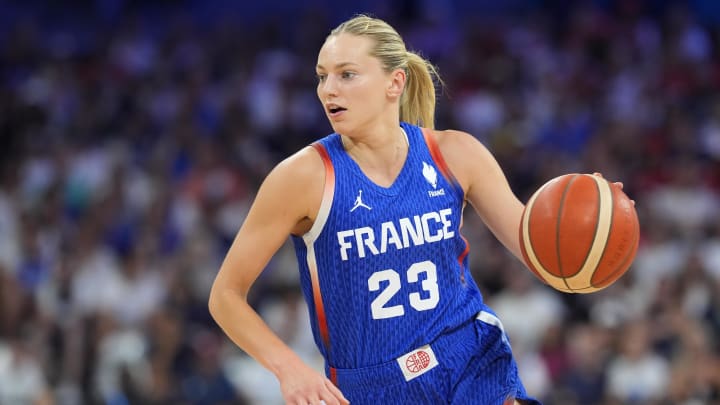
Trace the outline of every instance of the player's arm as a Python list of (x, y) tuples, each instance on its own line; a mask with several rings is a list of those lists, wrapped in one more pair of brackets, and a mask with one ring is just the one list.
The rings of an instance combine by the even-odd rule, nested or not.
[(502, 169), (496, 160), (484, 145), (471, 135), (465, 132), (449, 130), (435, 132), (436, 139), (445, 160), (465, 192), (467, 199), (484, 222), (500, 242), (505, 246), (524, 264), (518, 238), (519, 226), (524, 205), (513, 192)]
[(329, 404), (339, 404), (343, 395), (329, 381), (306, 365), (268, 326), (247, 302), (248, 291), (271, 258), (285, 242), (291, 233), (303, 233), (312, 222), (320, 204), (324, 179), (324, 168), (320, 156), (309, 146), (282, 162), (272, 170), (261, 186), (245, 220), (237, 234), (223, 262), (212, 287), (209, 300), (209, 309), (214, 319), (232, 341), (274, 374), (280, 382), (283, 395), (288, 403), (318, 402), (322, 399)]

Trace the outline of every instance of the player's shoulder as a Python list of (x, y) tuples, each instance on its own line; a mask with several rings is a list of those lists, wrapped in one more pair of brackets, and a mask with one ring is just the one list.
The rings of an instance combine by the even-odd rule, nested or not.
[(322, 160), (318, 152), (311, 146), (307, 146), (280, 161), (268, 174), (263, 181), (262, 188), (274, 191), (274, 193), (283, 195), (285, 199), (296, 199), (311, 193), (317, 186), (322, 187), (324, 180), (325, 173)]
[[(265, 204), (281, 207), (285, 210), (289, 209), (295, 210), (298, 218), (308, 217), (312, 218), (318, 207), (322, 196), (325, 178), (325, 170), (321, 155), (311, 146), (306, 146), (278, 163), (264, 179), (257, 196)], [(293, 202), (288, 206), (287, 202)]]
[(318, 151), (311, 145), (308, 145), (279, 162), (276, 166), (274, 170), (295, 177), (303, 177), (308, 176), (312, 177), (317, 174), (318, 170), (324, 167), (322, 158)]
[(444, 130), (433, 130), (430, 134), (434, 139), (444, 157), (451, 159), (456, 156), (467, 155), (468, 152), (478, 148), (483, 148), (482, 144), (471, 134), (464, 131), (453, 129), (446, 129)]
[(467, 191), (475, 178), (474, 173), (481, 172), (487, 169), (492, 160), (492, 158), (488, 150), (478, 139), (468, 132), (452, 129), (438, 130), (431, 131), (431, 136), (433, 136), (441, 154), (444, 160), (465, 191)]

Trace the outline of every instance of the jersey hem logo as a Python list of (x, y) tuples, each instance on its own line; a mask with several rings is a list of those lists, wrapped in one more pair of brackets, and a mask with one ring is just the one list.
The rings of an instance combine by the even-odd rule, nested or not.
[(408, 381), (418, 377), (439, 365), (436, 357), (432, 349), (429, 345), (425, 345), (396, 359), (402, 371), (404, 378)]
[(372, 208), (364, 203), (362, 200), (362, 189), (360, 189), (357, 197), (356, 198), (354, 205), (350, 210), (350, 212), (352, 212), (358, 208), (360, 207), (364, 208), (368, 210), (372, 210)]

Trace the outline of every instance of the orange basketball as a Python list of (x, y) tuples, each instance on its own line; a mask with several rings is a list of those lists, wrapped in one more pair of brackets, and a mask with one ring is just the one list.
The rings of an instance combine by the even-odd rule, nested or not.
[(632, 202), (619, 187), (598, 176), (583, 174), (567, 174), (552, 179), (537, 190), (527, 203), (522, 215), (520, 230), (520, 244), (526, 265), (545, 283), (560, 291), (576, 293), (588, 293), (600, 290), (612, 284), (628, 270), (637, 252), (640, 231), (637, 214)]

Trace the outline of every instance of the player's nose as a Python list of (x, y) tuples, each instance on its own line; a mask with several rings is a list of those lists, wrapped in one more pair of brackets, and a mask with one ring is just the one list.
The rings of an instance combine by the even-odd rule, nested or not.
[(337, 81), (333, 75), (328, 75), (324, 81), (320, 84), (319, 89), (322, 95), (327, 96), (337, 96)]

